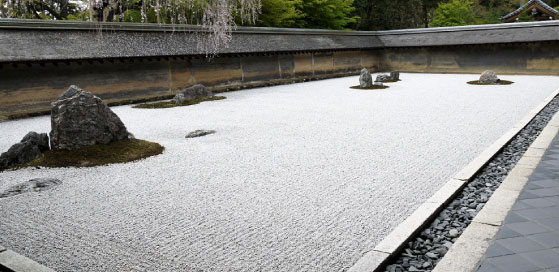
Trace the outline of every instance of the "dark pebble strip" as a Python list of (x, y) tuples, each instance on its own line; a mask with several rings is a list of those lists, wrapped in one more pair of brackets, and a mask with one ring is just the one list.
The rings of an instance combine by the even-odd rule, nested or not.
[(509, 173), (559, 109), (559, 96), (556, 96), (553, 100), (490, 161), (469, 183), (455, 199), (416, 237), (410, 240), (398, 257), (379, 271), (394, 272), (405, 272), (432, 271), (436, 265), (444, 256), (452, 245), (469, 225), (491, 196), (504, 180)]

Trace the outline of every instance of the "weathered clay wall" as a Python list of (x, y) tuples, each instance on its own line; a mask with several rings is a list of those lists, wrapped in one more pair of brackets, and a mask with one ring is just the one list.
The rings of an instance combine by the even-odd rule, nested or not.
[(70, 85), (74, 84), (99, 96), (110, 103), (124, 103), (172, 96), (177, 89), (200, 83), (210, 86), (217, 92), (235, 89), (276, 84), (282, 84), (319, 78), (325, 78), (357, 74), (361, 68), (366, 67), (374, 71), (378, 70), (379, 64), (378, 52), (373, 50), (357, 50), (351, 51), (303, 53), (264, 55), (228, 56), (214, 58), (211, 62), (203, 58), (181, 57), (126, 58), (119, 59), (73, 60), (62, 62), (31, 62), (2, 64), (0, 70), (0, 118), (7, 119), (48, 111), (51, 103)]
[(407, 72), (452, 73), (473, 73), (477, 74), (488, 69), (494, 70), (499, 74), (553, 75), (559, 75), (559, 41), (550, 42), (515, 43), (507, 44), (489, 44), (456, 46), (388, 48), (380, 50), (380, 69), (385, 71), (396, 70)]
[(210, 86), (217, 92), (243, 88), (357, 74), (361, 68), (366, 67), (374, 72), (396, 70), (405, 72), (454, 73), (480, 73), (489, 68), (501, 74), (532, 74), (559, 75), (559, 21), (443, 28), (369, 32), (263, 28), (240, 28), (234, 32), (231, 44), (210, 61), (205, 60), (204, 53), (197, 47), (190, 33), (201, 30), (186, 26), (164, 26), (144, 24), (104, 24), (100, 26), (80, 22), (58, 21), (0, 20), (0, 120), (48, 111), (50, 103), (71, 84), (77, 85), (115, 104), (169, 97), (178, 89), (200, 83)]

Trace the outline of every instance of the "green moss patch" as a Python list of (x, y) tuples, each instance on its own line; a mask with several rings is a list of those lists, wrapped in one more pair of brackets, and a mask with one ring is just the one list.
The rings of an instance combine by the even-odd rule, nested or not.
[(161, 154), (164, 150), (164, 147), (156, 143), (136, 139), (113, 142), (112, 144), (88, 146), (73, 150), (53, 150), (45, 152), (42, 157), (23, 166), (63, 167), (90, 167), (110, 164), (130, 162)]
[(474, 80), (476, 81), (471, 81), (467, 82), (468, 84), (475, 85), (510, 85), (514, 83), (515, 82), (505, 80), (501, 80), (497, 83), (496, 84), (488, 83), (482, 83), (478, 81), (480, 80)]
[(356, 86), (349, 87), (352, 89), (366, 90), (370, 90), (385, 89), (389, 88), (389, 86), (374, 86), (367, 88), (362, 88), (358, 85)]
[(212, 101), (226, 99), (226, 97), (222, 96), (213, 96), (215, 97), (203, 98), (198, 98), (191, 100), (185, 101), (184, 103), (180, 104), (176, 104), (174, 100), (163, 101), (159, 102), (151, 103), (146, 103), (133, 106), (133, 108), (148, 109), (168, 108), (184, 106), (188, 106), (198, 104), (202, 102), (208, 101)]

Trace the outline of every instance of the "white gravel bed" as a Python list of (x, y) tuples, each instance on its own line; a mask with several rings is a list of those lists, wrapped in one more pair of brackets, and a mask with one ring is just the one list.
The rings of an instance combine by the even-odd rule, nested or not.
[[(33, 178), (48, 177), (61, 179), (63, 184), (51, 190), (0, 199), (0, 244), (59, 271), (340, 271), (349, 268), (367, 251), (373, 247), (457, 172), (502, 135), (559, 86), (559, 77), (533, 76), (501, 76), (517, 83), (507, 86), (473, 86), (465, 83), (478, 78), (474, 75), (401, 74), (402, 81), (385, 90), (355, 90), (348, 87), (358, 84), (358, 76), (225, 93), (228, 99), (179, 108), (151, 110), (123, 106), (113, 108), (136, 137), (160, 143), (166, 147), (164, 154), (137, 162), (91, 168), (41, 169), (24, 169), (0, 172), (0, 191)], [(4, 151), (30, 131), (47, 132), (51, 129), (48, 116), (23, 120), (0, 123), (0, 150)], [(198, 129), (213, 129), (218, 133), (199, 138), (185, 139), (185, 134)]]

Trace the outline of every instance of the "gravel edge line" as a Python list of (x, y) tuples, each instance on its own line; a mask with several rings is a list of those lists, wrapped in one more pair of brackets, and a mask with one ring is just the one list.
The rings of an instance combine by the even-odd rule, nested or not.
[[(447, 237), (449, 230), (440, 233), (451, 241), (441, 239), (437, 240), (427, 238), (436, 234), (425, 235), (425, 231), (432, 227), (436, 227), (444, 217), (450, 217), (446, 212), (459, 194), (464, 193), (479, 176), (483, 176), (485, 171), (490, 171), (494, 161), (498, 161), (498, 156), (504, 154), (506, 147), (513, 145), (520, 138), (521, 143), (525, 148), (512, 154), (512, 164), (504, 168), (497, 166), (501, 169), (499, 173), (502, 179), (493, 179), (496, 186), (489, 184), (494, 188), (485, 194), (486, 202), (527, 149), (529, 144), (537, 137), (551, 118), (545, 109), (553, 108), (553, 115), (559, 108), (559, 88), (530, 112), (510, 130), (484, 151), (451, 179), (446, 184), (399, 225), (382, 241), (372, 250), (364, 254), (348, 271), (353, 272), (377, 272), (384, 271), (391, 272), (408, 271), (412, 272), (419, 271), (431, 271), (442, 258), (477, 214), (484, 207), (478, 205), (473, 209), (469, 208), (464, 209), (470, 215), (454, 218), (461, 222), (456, 222), (451, 237)], [(543, 126), (535, 130), (530, 129), (534, 122), (538, 124), (541, 114), (548, 117)], [(530, 132), (529, 143), (524, 143), (526, 140), (521, 133), (526, 131)], [(413, 257), (420, 261), (410, 262)], [(453, 225), (449, 223), (443, 228)], [(439, 222), (433, 225), (439, 217)], [(419, 249), (423, 246), (423, 253)]]
[(23, 272), (31, 271), (36, 272), (56, 272), (56, 271), (40, 264), (28, 258), (13, 251), (3, 248), (0, 244), (0, 271)]

